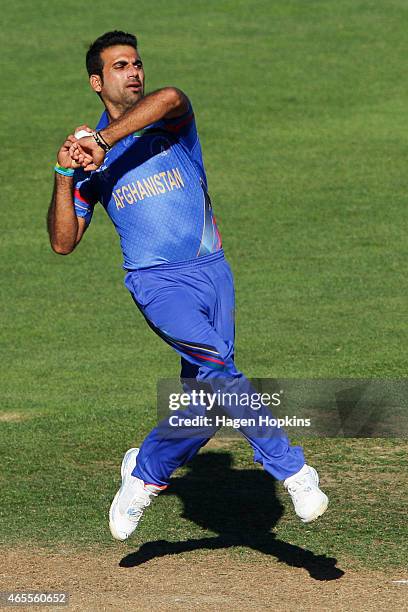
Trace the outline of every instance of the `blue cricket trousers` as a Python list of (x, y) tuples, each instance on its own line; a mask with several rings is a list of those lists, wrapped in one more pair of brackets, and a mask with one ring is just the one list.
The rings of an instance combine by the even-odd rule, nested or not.
[[(215, 393), (253, 394), (255, 390), (242, 373), (237, 370), (234, 361), (234, 288), (231, 270), (222, 251), (186, 262), (160, 265), (156, 267), (127, 272), (124, 283), (152, 329), (181, 355), (181, 381), (186, 392), (192, 389), (191, 380), (195, 379), (199, 388), (204, 384)], [(185, 437), (166, 435), (166, 431), (174, 430), (165, 420), (152, 430), (145, 439), (140, 449), (133, 475), (148, 483), (166, 486), (174, 470), (188, 462), (215, 433), (214, 427), (197, 427), (193, 433), (190, 426)], [(263, 465), (264, 469), (276, 478), (282, 480), (298, 472), (305, 463), (302, 447), (291, 446), (284, 430), (273, 427), (264, 428), (259, 435), (259, 429), (241, 427), (239, 431), (244, 435), (254, 450), (254, 461)], [(219, 407), (228, 417), (241, 418), (246, 415), (242, 406), (228, 403)], [(189, 405), (182, 414), (194, 416), (206, 414), (206, 406)], [(272, 415), (266, 407), (261, 407), (259, 414)]]

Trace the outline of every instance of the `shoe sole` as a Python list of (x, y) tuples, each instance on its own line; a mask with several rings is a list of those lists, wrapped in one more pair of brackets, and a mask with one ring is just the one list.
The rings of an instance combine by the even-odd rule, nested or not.
[[(121, 473), (122, 483), (120, 488), (117, 492), (114, 498), (110, 507), (109, 514), (109, 527), (112, 537), (117, 540), (121, 541), (125, 541), (128, 537), (124, 537), (117, 532), (113, 520), (113, 513), (115, 509), (119, 496), (122, 490), (126, 483), (127, 479), (132, 472), (128, 473), (128, 467), (129, 463), (133, 456), (136, 463), (136, 459), (139, 452), (139, 448), (132, 448), (127, 451), (122, 461), (121, 468)], [(130, 470), (133, 471), (134, 467)]]
[(309, 523), (314, 521), (318, 518), (324, 514), (328, 507), (329, 501), (326, 495), (325, 494), (325, 498), (317, 509), (311, 516), (306, 519), (301, 519), (303, 523)]

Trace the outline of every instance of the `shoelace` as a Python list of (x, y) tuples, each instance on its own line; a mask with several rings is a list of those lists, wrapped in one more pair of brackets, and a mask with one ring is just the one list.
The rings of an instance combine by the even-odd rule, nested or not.
[(312, 492), (312, 486), (310, 483), (310, 478), (307, 476), (298, 479), (288, 485), (288, 490), (291, 495), (296, 495), (301, 492), (303, 493)]
[[(133, 499), (127, 512), (128, 517), (131, 522), (137, 523), (143, 513), (144, 509), (150, 505), (152, 500), (146, 494), (146, 496), (138, 492)], [(138, 507), (135, 508), (136, 503)]]

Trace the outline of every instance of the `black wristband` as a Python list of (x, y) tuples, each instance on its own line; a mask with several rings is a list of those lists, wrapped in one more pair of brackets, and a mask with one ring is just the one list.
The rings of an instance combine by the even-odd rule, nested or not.
[(93, 133), (92, 131), (92, 135), (95, 141), (105, 152), (106, 153), (112, 148), (103, 138), (99, 132), (94, 131)]

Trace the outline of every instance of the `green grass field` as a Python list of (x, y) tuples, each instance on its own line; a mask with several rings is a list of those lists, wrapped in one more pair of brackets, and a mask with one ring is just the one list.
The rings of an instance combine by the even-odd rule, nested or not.
[[(194, 104), (207, 168), (210, 190), (225, 249), (237, 281), (237, 364), (249, 376), (291, 378), (347, 377), (400, 378), (407, 376), (408, 5), (403, 0), (100, 1), (96, 5), (73, 0), (68, 5), (38, 0), (33, 4), (19, 0), (3, 8), (3, 102), (0, 129), (3, 214), (0, 266), (2, 275), (2, 407), (0, 413), (1, 474), (0, 544), (58, 547), (113, 546), (105, 516), (118, 485), (120, 460), (126, 448), (140, 442), (154, 423), (157, 379), (178, 376), (178, 358), (148, 329), (122, 284), (121, 255), (113, 228), (102, 209), (76, 252), (65, 259), (50, 252), (45, 222), (57, 149), (66, 134), (84, 122), (95, 125), (102, 107), (89, 89), (83, 62), (87, 45), (102, 32), (119, 27), (137, 33), (150, 89), (173, 84), (186, 91)], [(207, 548), (228, 545), (232, 554), (251, 562), (253, 547), (273, 556), (285, 555), (285, 544), (274, 548), (269, 529), (279, 541), (338, 559), (340, 566), (385, 569), (406, 566), (407, 440), (365, 440), (316, 439), (305, 442), (308, 460), (319, 469), (331, 511), (310, 528), (297, 523), (283, 494), (254, 467), (248, 447), (239, 441), (215, 448), (192, 467), (176, 473), (174, 494), (168, 491), (146, 516), (139, 532), (122, 550), (165, 539), (168, 547), (189, 540), (208, 539)], [(269, 500), (254, 524), (246, 524), (245, 504)], [(222, 465), (232, 459), (235, 467), (214, 494), (210, 482), (219, 479)], [(253, 500), (235, 494), (242, 477)], [(230, 505), (232, 515), (223, 522), (217, 513)], [(240, 521), (245, 521), (246, 539), (241, 539)]]

